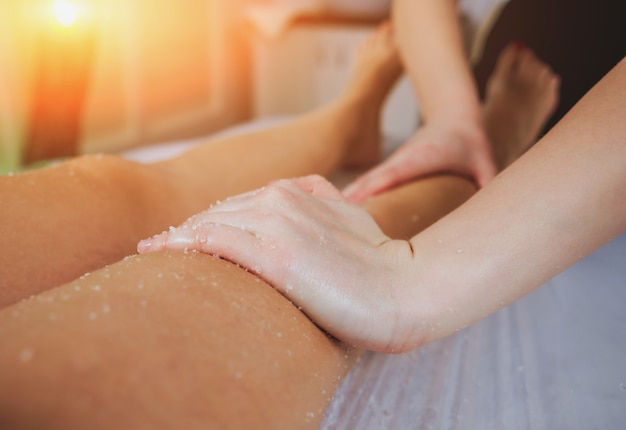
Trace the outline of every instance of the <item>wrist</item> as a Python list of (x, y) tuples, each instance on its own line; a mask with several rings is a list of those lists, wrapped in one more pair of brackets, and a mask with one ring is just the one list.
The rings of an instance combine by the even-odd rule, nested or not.
[(453, 237), (436, 238), (427, 234), (426, 236), (416, 237), (411, 240), (414, 251), (414, 262), (400, 277), (408, 287), (402, 301), (403, 308), (400, 313), (405, 326), (398, 328), (398, 332), (407, 334), (404, 344), (407, 351), (441, 339), (462, 330), (477, 319), (477, 313), (482, 314), (481, 306), (485, 303), (473, 293), (481, 271), (474, 258), (456, 243)]

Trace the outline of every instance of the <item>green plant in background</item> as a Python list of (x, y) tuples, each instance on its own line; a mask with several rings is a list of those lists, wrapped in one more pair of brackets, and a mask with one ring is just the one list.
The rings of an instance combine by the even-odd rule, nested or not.
[(14, 91), (12, 91), (12, 85), (16, 83), (10, 80), (11, 76), (15, 73), (9, 73), (9, 62), (6, 55), (9, 47), (7, 38), (4, 38), (0, 44), (0, 175), (2, 175), (18, 170), (21, 164), (21, 155), (25, 126), (23, 122), (22, 107), (17, 105), (15, 101)]
[(2, 175), (19, 170), (21, 163), (21, 156), (23, 132), (23, 127), (14, 120), (12, 121), (7, 118), (0, 118), (0, 175)]

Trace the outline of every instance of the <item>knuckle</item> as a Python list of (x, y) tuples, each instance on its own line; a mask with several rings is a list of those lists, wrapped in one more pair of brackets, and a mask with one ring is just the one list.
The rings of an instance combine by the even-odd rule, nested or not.
[(265, 187), (259, 195), (259, 198), (271, 204), (277, 203), (281, 203), (293, 201), (295, 197), (290, 190), (285, 187), (285, 183), (280, 181), (269, 186)]

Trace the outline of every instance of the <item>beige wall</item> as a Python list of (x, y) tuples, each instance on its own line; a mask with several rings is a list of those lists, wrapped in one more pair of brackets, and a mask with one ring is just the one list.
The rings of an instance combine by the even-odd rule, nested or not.
[(248, 112), (248, 53), (245, 29), (240, 15), (242, 0), (190, 0), (179, 2), (168, 0), (108, 0), (99, 14), (102, 37), (94, 66), (92, 83), (87, 101), (81, 147), (84, 152), (119, 150), (133, 146), (206, 134), (247, 118)]

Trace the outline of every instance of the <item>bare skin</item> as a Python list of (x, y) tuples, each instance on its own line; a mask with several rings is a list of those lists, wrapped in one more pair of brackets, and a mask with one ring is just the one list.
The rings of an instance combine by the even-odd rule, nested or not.
[[(246, 267), (254, 267), (277, 288), (300, 304), (309, 316), (339, 339), (351, 344), (382, 351), (406, 351), (451, 334), (517, 300), (576, 262), (626, 231), (626, 175), (624, 169), (626, 161), (626, 124), (621, 118), (626, 107), (626, 57), (597, 83), (549, 133), (466, 203), (423, 232), (406, 241), (390, 241), (368, 217), (366, 212), (342, 200), (340, 194), (320, 178), (308, 178), (282, 182), (269, 192), (242, 196), (214, 211), (207, 211), (190, 223), (203, 223), (202, 230), (192, 233), (186, 228), (161, 236), (144, 245), (145, 249), (175, 248), (181, 246), (217, 253)], [(269, 222), (256, 216), (281, 206), (280, 221), (289, 234), (286, 238)], [(322, 248), (306, 248), (301, 246), (314, 240), (321, 235), (338, 238)], [(239, 255), (238, 240), (246, 241), (245, 248), (259, 246), (258, 256)], [(314, 262), (334, 263), (333, 271), (321, 272)], [(275, 247), (280, 251), (280, 260), (266, 257), (264, 251)], [(321, 280), (310, 276), (311, 272), (324, 273)], [(223, 211), (230, 211), (230, 221), (224, 219)]]
[(0, 426), (4, 429), (39, 428), (55, 429), (218, 428), (316, 428), (336, 387), (356, 358), (347, 348), (330, 339), (285, 298), (254, 276), (229, 263), (210, 256), (172, 252), (130, 258), (81, 279), (0, 311), (0, 357), (2, 386), (7, 388), (0, 393)]
[[(386, 222), (373, 219), (367, 212), (347, 202), (342, 194), (320, 177), (307, 177), (293, 180), (286, 180), (260, 190), (235, 197), (189, 219), (178, 228), (140, 243), (139, 250), (143, 252), (166, 249), (192, 249), (221, 256), (257, 273), (297, 304), (315, 321), (345, 342), (362, 348), (386, 351), (405, 351), (441, 332), (449, 334), (457, 320), (448, 315), (449, 322), (437, 314), (441, 307), (455, 309), (458, 304), (447, 306), (445, 293), (431, 291), (431, 283), (425, 283), (425, 299), (413, 298), (411, 277), (396, 279), (397, 274), (410, 269), (416, 252), (411, 243), (422, 235), (416, 235), (411, 241), (393, 240), (385, 232)], [(550, 72), (537, 58), (518, 51), (502, 62), (515, 61), (516, 67), (497, 67), (494, 78), (502, 77), (518, 84), (544, 83), (544, 79), (531, 80), (537, 70)], [(559, 79), (550, 79), (549, 93), (533, 92), (541, 97), (521, 97), (517, 91), (511, 93), (511, 104), (522, 107), (531, 100), (531, 110), (545, 117), (551, 113), (550, 105), (543, 99), (554, 100)], [(497, 151), (502, 154), (501, 165), (507, 164), (511, 155), (529, 145), (534, 139), (538, 130), (531, 133), (511, 133), (517, 138), (524, 136), (525, 142), (511, 143), (512, 150)], [(399, 310), (419, 305), (422, 314), (414, 318), (399, 319)], [(401, 213), (408, 216), (401, 221), (420, 221), (419, 205)], [(450, 237), (425, 247), (425, 251), (450, 248)], [(426, 323), (428, 330), (414, 323), (435, 319), (444, 319), (438, 330)], [(498, 118), (500, 123), (492, 127), (516, 130), (516, 125)], [(395, 290), (405, 288), (411, 300), (399, 300)], [(528, 115), (515, 116), (526, 127)], [(463, 254), (463, 246), (453, 250), (454, 255)], [(410, 336), (411, 342), (406, 342), (399, 333)], [(396, 223), (401, 219), (394, 212), (392, 219)], [(395, 230), (399, 237), (405, 237), (402, 231)], [(443, 302), (430, 301), (432, 296)], [(401, 332), (395, 324), (403, 324)], [(378, 316), (372, 319), (373, 308)], [(429, 268), (418, 263), (414, 266)], [(517, 61), (523, 57), (529, 61)]]
[[(0, 391), (0, 427), (13, 429), (28, 428), (98, 429), (171, 428), (317, 428), (334, 390), (353, 364), (359, 353), (329, 337), (286, 298), (256, 276), (224, 260), (202, 254), (173, 251), (133, 256), (87, 275), (79, 279), (0, 310), (0, 385), (12, 388)], [(474, 185), (461, 177), (440, 177), (415, 183), (413, 190), (407, 185), (393, 203), (408, 214), (420, 208), (439, 205), (443, 198), (431, 198), (448, 191), (459, 204), (474, 192)], [(385, 229), (403, 222), (385, 214), (385, 200), (369, 200), (368, 206)], [(420, 219), (405, 226), (405, 234), (425, 228), (428, 223)], [(440, 209), (440, 217), (449, 209), (447, 201)], [(502, 145), (524, 146), (507, 140)]]

